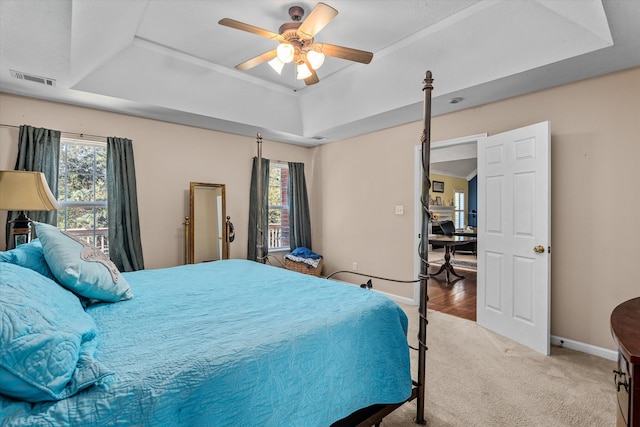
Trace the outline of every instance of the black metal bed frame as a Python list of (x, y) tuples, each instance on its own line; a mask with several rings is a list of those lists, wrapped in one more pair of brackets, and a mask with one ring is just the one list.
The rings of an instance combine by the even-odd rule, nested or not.
[[(426, 342), (428, 321), (427, 317), (428, 293), (428, 224), (430, 219), (429, 208), (429, 193), (431, 185), (429, 177), (431, 126), (431, 108), (433, 85), (432, 71), (426, 71), (423, 89), (424, 98), (423, 109), (423, 131), (420, 139), (422, 148), (422, 184), (421, 199), (422, 221), (420, 239), (419, 254), (421, 262), (419, 277), (420, 287), (418, 312), (419, 316), (418, 345), (418, 366), (417, 379), (413, 381), (412, 392), (409, 398), (405, 401), (394, 404), (383, 404), (373, 405), (359, 410), (341, 420), (333, 423), (331, 427), (362, 427), (379, 426), (383, 418), (405, 403), (416, 399), (416, 416), (413, 421), (421, 426), (426, 424), (424, 415), (425, 407), (426, 354), (427, 348)], [(256, 142), (258, 147), (257, 172), (258, 212), (262, 212), (262, 161), (262, 135), (258, 133)], [(263, 247), (263, 232), (260, 218), (257, 222), (257, 258), (258, 262), (264, 262)]]

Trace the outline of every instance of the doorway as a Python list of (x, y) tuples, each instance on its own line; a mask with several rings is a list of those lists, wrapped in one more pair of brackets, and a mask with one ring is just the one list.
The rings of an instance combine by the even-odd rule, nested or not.
[[(476, 320), (479, 325), (542, 353), (548, 355), (550, 350), (550, 262), (551, 242), (550, 227), (551, 221), (550, 210), (550, 122), (546, 121), (476, 140), (478, 175), (478, 217), (480, 226), (477, 230), (477, 281)], [(438, 149), (450, 146), (460, 147), (464, 145), (461, 139), (432, 145), (430, 162), (437, 162)], [(416, 225), (422, 219), (419, 195), (416, 199)], [(422, 177), (421, 167), (416, 167), (416, 177)], [(416, 163), (422, 155), (417, 147)], [(422, 261), (416, 256), (416, 269)], [(419, 231), (415, 233), (416, 241), (420, 241)]]
[[(447, 283), (444, 274), (429, 279), (429, 308), (470, 320), (476, 321), (477, 286), (476, 257), (473, 253), (458, 252), (452, 258), (455, 268), (459, 269), (464, 278)], [(443, 141), (436, 142), (431, 145), (430, 168), (430, 174), (444, 175), (471, 180), (477, 169), (477, 144), (480, 139), (486, 138), (487, 134), (480, 134)], [(420, 202), (422, 177), (421, 154), (421, 146), (416, 146), (415, 155), (415, 225), (415, 247), (419, 247), (422, 215)], [(430, 249), (428, 255), (430, 263), (439, 261), (444, 258), (444, 248)], [(420, 266), (421, 260), (416, 256), (414, 267), (418, 275)], [(419, 301), (419, 284), (414, 289), (414, 301)], [(436, 272), (440, 264), (431, 264), (430, 273)]]

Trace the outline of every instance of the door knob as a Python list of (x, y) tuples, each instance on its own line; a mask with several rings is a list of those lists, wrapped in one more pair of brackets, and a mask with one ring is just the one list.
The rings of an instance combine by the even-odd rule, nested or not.
[(540, 245), (534, 247), (534, 252), (537, 253), (544, 253), (545, 251), (545, 250), (544, 246)]

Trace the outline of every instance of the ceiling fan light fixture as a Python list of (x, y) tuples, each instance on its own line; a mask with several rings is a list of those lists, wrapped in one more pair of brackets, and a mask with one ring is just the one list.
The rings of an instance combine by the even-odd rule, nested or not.
[(286, 43), (280, 43), (277, 48), (277, 58), (283, 63), (288, 63), (292, 61), (294, 57), (295, 53), (295, 49), (293, 45)]
[(307, 19), (303, 20), (304, 10), (300, 5), (289, 8), (290, 22), (286, 22), (281, 25), (277, 33), (248, 24), (228, 18), (221, 19), (218, 23), (224, 26), (249, 33), (278, 42), (277, 47), (234, 66), (241, 71), (246, 71), (267, 61), (275, 71), (281, 74), (284, 64), (291, 63), (297, 65), (296, 74), (308, 86), (316, 84), (320, 81), (316, 71), (322, 66), (326, 56), (333, 57), (365, 64), (369, 64), (373, 58), (373, 53), (351, 48), (325, 43), (314, 43), (316, 35), (337, 16), (338, 11), (322, 2), (318, 2), (308, 15)]
[(297, 79), (299, 80), (303, 80), (311, 76), (312, 74), (305, 63), (301, 63), (297, 65)]
[(318, 70), (322, 65), (326, 56), (322, 53), (314, 50), (312, 50), (307, 53), (307, 58), (311, 66), (314, 70)]
[(271, 60), (267, 63), (279, 74), (281, 74), (285, 63), (281, 61), (278, 57), (276, 57)]

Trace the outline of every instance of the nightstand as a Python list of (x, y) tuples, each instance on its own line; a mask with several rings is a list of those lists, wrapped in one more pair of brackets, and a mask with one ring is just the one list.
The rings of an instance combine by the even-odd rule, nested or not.
[(617, 392), (616, 426), (640, 427), (640, 297), (625, 302), (616, 307), (611, 314), (611, 329), (613, 337), (618, 347), (618, 366), (614, 373), (614, 381)]

